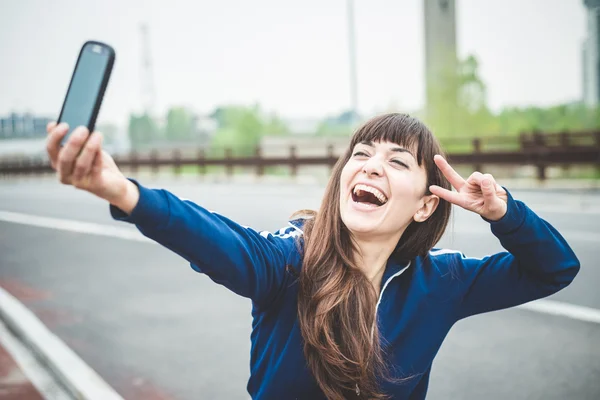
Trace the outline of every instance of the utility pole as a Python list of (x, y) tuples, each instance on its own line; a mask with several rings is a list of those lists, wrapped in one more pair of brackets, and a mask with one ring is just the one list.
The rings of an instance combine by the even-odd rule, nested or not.
[(586, 8), (587, 26), (587, 30), (583, 50), (583, 101), (589, 107), (596, 107), (600, 102), (600, 10), (600, 0), (584, 0), (584, 4)]
[(147, 24), (143, 23), (140, 27), (142, 46), (141, 73), (141, 94), (144, 113), (150, 117), (154, 117), (156, 96), (155, 97), (155, 92), (152, 60), (151, 55), (151, 50)]
[(358, 113), (358, 105), (357, 82), (356, 55), (355, 32), (354, 9), (354, 0), (347, 0), (348, 35), (349, 53), (350, 79), (350, 93), (352, 117), (354, 123)]

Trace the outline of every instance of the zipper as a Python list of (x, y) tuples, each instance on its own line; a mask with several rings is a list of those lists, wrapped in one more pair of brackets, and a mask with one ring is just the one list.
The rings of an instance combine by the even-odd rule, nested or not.
[[(379, 296), (378, 301), (376, 305), (376, 311), (374, 324), (372, 328), (371, 336), (371, 340), (373, 339), (374, 329), (377, 322), (377, 311), (385, 290), (389, 283), (395, 278), (400, 275), (411, 265), (411, 261), (409, 261), (407, 265), (402, 269), (387, 279), (383, 286)], [(360, 389), (357, 382), (356, 387), (356, 393), (360, 398)]]
[(377, 310), (379, 305), (382, 299), (383, 295), (384, 292), (389, 283), (396, 277), (400, 275), (411, 265), (411, 261), (409, 261), (407, 265), (402, 269), (387, 279), (380, 293), (378, 301), (376, 307), (376, 312)]
[(380, 303), (383, 297), (384, 292), (389, 283), (396, 277), (400, 275), (411, 265), (411, 261), (409, 261), (407, 265), (402, 269), (387, 279), (383, 286), (379, 296), (378, 301), (376, 305), (376, 311), (374, 324), (372, 328), (371, 337), (371, 341), (373, 338), (375, 324), (377, 323), (377, 311)]

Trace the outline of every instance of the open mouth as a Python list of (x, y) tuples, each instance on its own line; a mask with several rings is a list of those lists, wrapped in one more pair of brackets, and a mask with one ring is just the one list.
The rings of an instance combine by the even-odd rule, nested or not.
[(377, 189), (363, 184), (357, 184), (352, 191), (352, 197), (354, 202), (374, 207), (379, 207), (387, 203), (388, 199), (386, 196)]

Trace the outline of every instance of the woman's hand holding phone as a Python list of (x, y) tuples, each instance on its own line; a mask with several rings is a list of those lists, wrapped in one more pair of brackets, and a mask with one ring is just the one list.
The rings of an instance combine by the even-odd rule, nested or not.
[(75, 129), (63, 146), (61, 146), (61, 141), (68, 131), (68, 127), (65, 123), (57, 124), (52, 122), (47, 125), (48, 136), (46, 142), (46, 147), (52, 168), (56, 170), (60, 182), (91, 193), (109, 202), (129, 214), (138, 202), (139, 192), (136, 185), (125, 177), (119, 169), (110, 155), (102, 149), (103, 135), (98, 131), (90, 135), (87, 129), (82, 126)]

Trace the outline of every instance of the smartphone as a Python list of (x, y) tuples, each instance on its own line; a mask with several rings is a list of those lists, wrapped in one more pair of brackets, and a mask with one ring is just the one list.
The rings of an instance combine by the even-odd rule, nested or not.
[(69, 131), (62, 140), (61, 145), (65, 143), (74, 129), (80, 126), (86, 126), (90, 133), (93, 132), (104, 94), (111, 74), (115, 59), (115, 50), (107, 44), (95, 41), (86, 41), (80, 51), (68, 88), (57, 123), (66, 122), (69, 126)]

